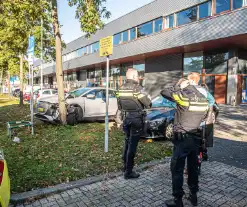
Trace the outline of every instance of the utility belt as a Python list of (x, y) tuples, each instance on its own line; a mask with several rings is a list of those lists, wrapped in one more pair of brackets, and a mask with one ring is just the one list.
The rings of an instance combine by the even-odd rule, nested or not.
[(205, 135), (203, 135), (205, 128), (204, 128), (202, 132), (203, 133), (197, 134), (199, 133), (185, 132), (175, 132), (174, 134), (174, 138), (172, 139), (180, 141), (188, 139), (193, 139), (198, 140), (199, 143), (200, 141), (200, 146), (203, 148), (213, 147), (213, 142), (214, 140), (213, 131), (211, 135), (207, 135), (205, 138)]
[(125, 119), (127, 117), (137, 117), (144, 118), (146, 116), (146, 112), (142, 111), (122, 111), (121, 115), (122, 113), (122, 119)]
[(178, 140), (179, 141), (189, 139), (200, 139), (201, 141), (202, 137), (199, 135), (199, 131), (195, 130), (194, 131), (188, 132), (175, 132), (174, 135), (174, 140)]
[(174, 140), (176, 140), (180, 141), (186, 139), (188, 137), (186, 133), (179, 132), (175, 132), (174, 135)]

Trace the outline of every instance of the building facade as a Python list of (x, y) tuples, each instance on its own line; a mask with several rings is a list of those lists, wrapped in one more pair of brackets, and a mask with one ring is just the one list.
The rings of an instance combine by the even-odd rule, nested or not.
[[(104, 29), (100, 30), (89, 39), (81, 37), (67, 44), (67, 48), (63, 50), (63, 60), (64, 82), (70, 85), (70, 88), (90, 86), (105, 86), (106, 67), (105, 58), (99, 56), (99, 39), (112, 35), (114, 44), (113, 54), (110, 58), (110, 87), (116, 89), (126, 81), (126, 70), (131, 67), (135, 68), (139, 71), (141, 82), (146, 89), (152, 96), (156, 96), (161, 89), (175, 83), (179, 78), (184, 77), (191, 71), (199, 72), (202, 77), (202, 82), (206, 83), (218, 103), (228, 103), (226, 104), (246, 102), (247, 68), (247, 0), (156, 0), (144, 6), (105, 25)], [(44, 84), (56, 86), (55, 69), (55, 62), (44, 63)], [(40, 83), (40, 72), (36, 76), (36, 83)]]

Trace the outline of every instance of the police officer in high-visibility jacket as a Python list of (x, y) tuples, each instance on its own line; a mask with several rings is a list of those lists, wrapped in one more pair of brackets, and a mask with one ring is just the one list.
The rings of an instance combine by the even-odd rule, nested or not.
[(199, 128), (202, 121), (206, 115), (209, 108), (208, 102), (207, 98), (193, 85), (188, 81), (190, 80), (180, 79), (177, 84), (173, 87), (165, 89), (161, 91), (161, 95), (171, 101), (176, 102), (177, 108), (175, 115), (174, 124), (174, 134), (173, 143), (174, 145), (172, 158), (171, 162), (172, 182), (172, 187), (174, 199), (168, 200), (166, 202), (167, 207), (183, 207), (182, 198), (184, 194), (183, 187), (183, 176), (186, 158), (187, 158), (188, 184), (190, 191), (189, 199), (194, 206), (198, 205), (197, 204), (198, 180), (198, 153), (200, 142), (200, 135)]
[(126, 135), (124, 151), (123, 155), (124, 167), (124, 178), (127, 179), (138, 178), (140, 175), (133, 170), (134, 162), (134, 158), (136, 153), (137, 147), (140, 137), (143, 133), (144, 123), (145, 114), (143, 110), (146, 108), (150, 108), (152, 104), (151, 100), (147, 94), (144, 90), (142, 86), (139, 85), (139, 79), (137, 70), (132, 68), (127, 70), (126, 77), (127, 79), (125, 84), (122, 86), (120, 88), (117, 92), (118, 106), (122, 116), (123, 120), (123, 129)]

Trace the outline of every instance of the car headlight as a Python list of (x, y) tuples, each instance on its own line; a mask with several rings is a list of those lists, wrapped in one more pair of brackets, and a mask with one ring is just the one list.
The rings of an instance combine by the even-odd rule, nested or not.
[(163, 119), (159, 119), (155, 121), (157, 125), (161, 125), (165, 120)]
[(163, 119), (159, 119), (155, 120), (149, 122), (150, 127), (155, 128), (159, 127), (160, 125), (164, 123), (165, 120)]
[(153, 122), (149, 122), (150, 127), (153, 127), (151, 128), (156, 127), (156, 122), (152, 121)]

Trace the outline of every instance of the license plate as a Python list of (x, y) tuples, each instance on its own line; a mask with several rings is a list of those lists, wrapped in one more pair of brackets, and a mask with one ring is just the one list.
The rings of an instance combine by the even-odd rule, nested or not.
[(44, 109), (42, 108), (38, 108), (38, 112), (44, 112)]

